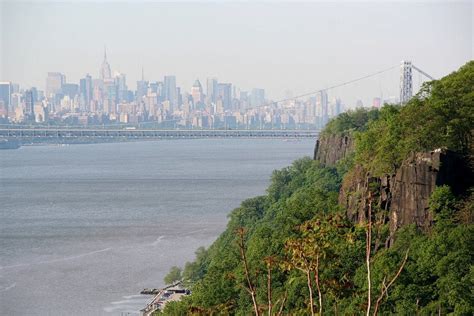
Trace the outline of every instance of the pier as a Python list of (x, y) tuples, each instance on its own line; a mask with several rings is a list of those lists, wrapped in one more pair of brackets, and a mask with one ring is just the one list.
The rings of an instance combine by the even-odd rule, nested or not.
[(179, 301), (182, 296), (189, 295), (190, 291), (182, 286), (181, 281), (159, 290), (155, 289), (144, 289), (140, 294), (145, 294), (149, 293), (152, 294), (157, 293), (146, 307), (140, 311), (142, 316), (151, 316), (154, 312), (158, 310), (162, 310), (166, 304), (170, 301)]

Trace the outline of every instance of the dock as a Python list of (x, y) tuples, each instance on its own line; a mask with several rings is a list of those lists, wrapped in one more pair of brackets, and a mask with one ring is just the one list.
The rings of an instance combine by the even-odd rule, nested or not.
[(179, 301), (182, 297), (191, 293), (190, 290), (183, 287), (181, 282), (177, 282), (162, 289), (144, 289), (140, 294), (149, 294), (154, 295), (153, 299), (148, 303), (146, 307), (140, 311), (142, 316), (151, 316), (155, 311), (162, 310), (168, 302), (173, 301)]

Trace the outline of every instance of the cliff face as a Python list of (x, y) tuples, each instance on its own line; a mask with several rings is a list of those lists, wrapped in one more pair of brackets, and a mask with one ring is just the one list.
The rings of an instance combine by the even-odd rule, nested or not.
[[(389, 222), (391, 235), (400, 227), (415, 223), (418, 227), (427, 228), (433, 223), (433, 217), (428, 208), (428, 200), (436, 186), (448, 184), (456, 194), (461, 193), (472, 184), (472, 174), (464, 159), (454, 152), (439, 149), (431, 152), (414, 154), (403, 162), (400, 168), (393, 174), (380, 177), (374, 177), (369, 174), (360, 166), (356, 166), (346, 174), (339, 195), (339, 204), (345, 208), (348, 216), (352, 221), (362, 223), (367, 219), (369, 196), (371, 196), (373, 209), (379, 210), (376, 216), (375, 220), (383, 222)], [(337, 160), (346, 157), (353, 147), (353, 141), (344, 142), (332, 136), (318, 142), (315, 151), (315, 159), (319, 159), (323, 164), (330, 166), (335, 164)], [(329, 149), (322, 147), (336, 145), (336, 148)], [(337, 148), (343, 149), (341, 153), (337, 153)], [(350, 147), (343, 145), (350, 143)]]
[(403, 162), (402, 166), (394, 174), (381, 177), (372, 177), (363, 170), (360, 166), (356, 166), (345, 178), (339, 196), (339, 203), (347, 210), (347, 214), (353, 221), (363, 223), (366, 219), (368, 204), (369, 192), (371, 193), (373, 205), (378, 209), (385, 211), (381, 220), (390, 223), (390, 230), (392, 234), (400, 227), (413, 223), (420, 227), (428, 228), (432, 223), (433, 217), (428, 208), (429, 197), (437, 185), (449, 185), (455, 193), (460, 193), (469, 186), (471, 175), (462, 157), (450, 151), (436, 150), (431, 152), (414, 154)]
[(345, 135), (339, 135), (332, 134), (328, 135), (323, 135), (317, 140), (314, 153), (314, 159), (319, 160), (322, 164), (326, 165), (331, 166), (335, 165), (338, 160), (345, 158), (348, 154), (352, 152), (354, 148), (354, 143), (353, 139), (349, 136)]

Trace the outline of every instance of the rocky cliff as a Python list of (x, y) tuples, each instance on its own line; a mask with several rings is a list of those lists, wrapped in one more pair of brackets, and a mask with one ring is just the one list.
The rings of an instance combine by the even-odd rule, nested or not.
[[(391, 235), (399, 228), (405, 225), (415, 223), (418, 227), (427, 228), (433, 223), (433, 215), (429, 212), (428, 205), (429, 197), (437, 185), (449, 185), (455, 194), (459, 194), (472, 185), (472, 178), (471, 170), (461, 156), (451, 151), (438, 149), (430, 152), (414, 154), (404, 161), (394, 174), (390, 174), (379, 177), (373, 177), (360, 166), (355, 166), (345, 175), (339, 196), (339, 202), (346, 210), (348, 217), (355, 222), (361, 223), (366, 221), (370, 195), (374, 211), (378, 211), (376, 221), (389, 222)], [(314, 157), (326, 165), (333, 166), (338, 160), (347, 156), (353, 148), (353, 141), (341, 139), (340, 137), (332, 136), (321, 140), (316, 145)], [(336, 146), (329, 149), (325, 146)], [(337, 152), (338, 148), (342, 152)]]
[(354, 147), (354, 143), (353, 138), (348, 135), (344, 134), (330, 134), (328, 135), (322, 135), (316, 142), (314, 153), (314, 159), (319, 161), (324, 164), (330, 166), (335, 165), (337, 161), (344, 158), (353, 151)]

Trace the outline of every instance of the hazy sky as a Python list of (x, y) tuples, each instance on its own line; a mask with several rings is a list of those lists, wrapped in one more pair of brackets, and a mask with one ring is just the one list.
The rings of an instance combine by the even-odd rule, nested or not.
[[(69, 1), (60, 3), (42, 1), (28, 2), (0, 0), (1, 20), (0, 79), (20, 83), (21, 87), (36, 86), (43, 90), (47, 71), (58, 71), (66, 74), (67, 81), (75, 83), (87, 73), (97, 78), (105, 44), (111, 68), (127, 74), (128, 87), (135, 90), (143, 65), (146, 80), (155, 81), (168, 74), (176, 74), (178, 85), (188, 92), (195, 79), (199, 78), (204, 86), (207, 77), (214, 76), (222, 82), (231, 82), (244, 90), (256, 87), (265, 88), (268, 96), (275, 98), (285, 97), (285, 90), (300, 94), (357, 77), (398, 64), (402, 60), (407, 59), (436, 78), (447, 74), (473, 58), (473, 1), (455, 2), (349, 2), (323, 3), (267, 2), (259, 3), (239, 2), (229, 3), (191, 2), (185, 3), (127, 2), (118, 3)], [(374, 79), (330, 92), (330, 96), (340, 95), (348, 104), (359, 97), (366, 102), (376, 95), (398, 95), (399, 71), (396, 69)]]

